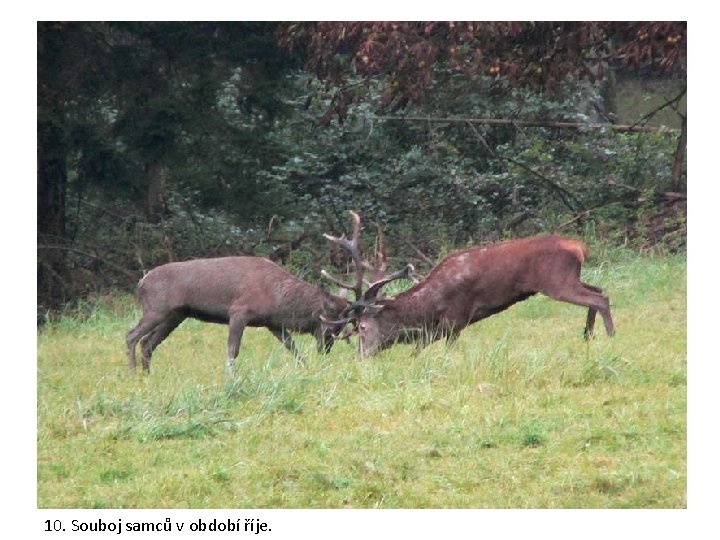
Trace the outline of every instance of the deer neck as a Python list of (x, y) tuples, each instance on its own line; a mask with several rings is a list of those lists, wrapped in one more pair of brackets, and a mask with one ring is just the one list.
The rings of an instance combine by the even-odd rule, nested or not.
[(438, 319), (437, 306), (430, 291), (425, 288), (413, 288), (386, 302), (385, 308), (378, 315), (381, 324), (390, 334), (401, 337), (405, 341), (414, 341), (429, 330), (433, 330), (437, 324)]

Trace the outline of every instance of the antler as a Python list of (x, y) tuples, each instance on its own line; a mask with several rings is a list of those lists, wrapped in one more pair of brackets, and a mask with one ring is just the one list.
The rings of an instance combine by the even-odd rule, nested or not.
[(402, 269), (384, 277), (376, 281), (369, 286), (368, 290), (364, 293), (363, 298), (364, 302), (374, 301), (377, 297), (382, 287), (393, 281), (400, 279), (411, 279), (417, 283), (417, 281), (414, 276), (415, 269), (412, 264), (408, 264)]
[[(416, 282), (413, 265), (409, 264), (402, 269), (386, 276), (388, 258), (385, 251), (384, 236), (379, 225), (377, 234), (373, 266), (363, 259), (360, 249), (360, 234), (362, 229), (360, 217), (357, 212), (349, 211), (353, 224), (353, 232), (351, 240), (344, 235), (338, 237), (325, 233), (324, 237), (342, 248), (349, 253), (353, 260), (355, 267), (355, 282), (351, 284), (345, 282), (333, 276), (323, 269), (320, 275), (342, 288), (353, 291), (356, 299), (344, 309), (335, 320), (328, 319), (321, 316), (322, 323), (329, 326), (344, 327), (350, 323), (356, 323), (360, 316), (366, 313), (382, 310), (383, 306), (378, 300), (382, 288), (390, 282), (400, 279), (411, 279)], [(370, 271), (373, 280), (372, 284), (364, 281), (365, 271)], [(363, 295), (362, 290), (364, 283), (368, 288)], [(349, 337), (347, 330), (342, 337)]]
[(348, 240), (344, 234), (340, 237), (336, 237), (325, 233), (322, 235), (327, 239), (348, 251), (352, 258), (355, 266), (356, 278), (354, 284), (348, 284), (334, 277), (324, 270), (321, 270), (321, 275), (342, 288), (350, 290), (354, 292), (356, 301), (362, 299), (362, 289), (364, 273), (367, 266), (362, 257), (360, 251), (359, 240), (361, 229), (361, 222), (359, 214), (353, 211), (349, 211), (353, 224), (353, 232), (352, 239)]

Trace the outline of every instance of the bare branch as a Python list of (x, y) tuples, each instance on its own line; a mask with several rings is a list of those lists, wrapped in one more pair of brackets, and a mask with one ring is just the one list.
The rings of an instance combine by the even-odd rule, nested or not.
[[(606, 129), (619, 132), (654, 132), (665, 133), (678, 132), (676, 128), (659, 127), (639, 126), (637, 122), (631, 125), (627, 124), (593, 123), (535, 120), (484, 118), (454, 118), (407, 116), (374, 116), (367, 119), (372, 120), (392, 120), (414, 122), (445, 123), (465, 123), (487, 125), (510, 125), (520, 127), (542, 127), (562, 129), (591, 130)], [(665, 104), (660, 108), (668, 106), (678, 97)]]
[[(483, 145), (489, 153), (498, 159), (507, 161), (518, 166), (535, 177), (541, 180), (551, 188), (558, 196), (565, 206), (566, 206), (574, 213), (578, 212), (577, 207), (583, 207), (581, 202), (569, 192), (559, 185), (522, 162), (510, 157), (500, 155), (488, 145), (484, 138), (470, 121), (468, 124)], [(573, 199), (575, 206), (570, 203), (569, 199)]]
[(71, 246), (63, 245), (42, 244), (38, 244), (36, 248), (43, 250), (61, 250), (71, 252), (91, 258), (100, 262), (114, 269), (123, 274), (130, 279), (134, 281), (138, 279), (137, 275), (129, 270), (109, 261), (106, 259), (97, 255)]
[(435, 265), (435, 261), (434, 261), (428, 256), (424, 253), (415, 245), (411, 243), (409, 245), (416, 253), (421, 260), (432, 267), (436, 266)]
[(590, 210), (586, 210), (578, 213), (570, 219), (557, 226), (558, 230), (564, 228), (578, 221), (588, 218), (590, 215)]
[(680, 101), (686, 94), (688, 88), (684, 87), (678, 95), (670, 99), (639, 118), (635, 123), (631, 125), (629, 131), (641, 131), (652, 130), (664, 132), (669, 131), (678, 132), (678, 129), (667, 130), (667, 129), (662, 130), (655, 128), (638, 128), (638, 126), (645, 123), (655, 115), (667, 107), (670, 107), (677, 111), (677, 107)]
[(374, 253), (374, 263), (370, 268), (370, 264), (366, 266), (371, 273), (373, 282), (378, 280), (385, 276), (387, 271), (388, 259), (385, 247), (384, 234), (379, 223), (376, 222), (376, 226), (377, 230)]

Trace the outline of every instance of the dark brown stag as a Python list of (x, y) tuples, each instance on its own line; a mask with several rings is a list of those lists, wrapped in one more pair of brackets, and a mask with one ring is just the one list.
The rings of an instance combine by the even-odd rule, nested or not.
[(141, 342), (143, 369), (148, 371), (153, 350), (186, 318), (229, 325), (227, 361), (228, 370), (232, 372), (245, 327), (266, 327), (292, 352), (297, 362), (302, 364), (302, 358), (289, 332), (311, 333), (316, 337), (319, 351), (328, 352), (333, 345), (333, 336), (338, 327), (321, 323), (320, 317), (337, 318), (348, 304), (346, 300), (297, 278), (268, 259), (246, 256), (237, 256), (168, 263), (152, 270), (138, 283), (138, 296), (143, 308), (142, 319), (126, 336), (130, 369), (134, 372), (136, 364), (135, 350), (137, 343)]
[[(356, 300), (343, 311), (339, 320), (323, 319), (325, 323), (335, 325), (352, 323), (359, 338), (359, 350), (362, 357), (367, 357), (398, 342), (418, 342), (423, 345), (444, 337), (454, 341), (464, 327), (500, 312), (537, 293), (542, 293), (554, 299), (586, 307), (588, 311), (585, 329), (585, 338), (592, 337), (597, 312), (601, 314), (608, 336), (615, 333), (608, 299), (598, 287), (580, 281), (581, 266), (588, 254), (588, 247), (580, 241), (553, 235), (542, 235), (473, 248), (452, 253), (436, 266), (424, 280), (392, 298), (379, 298), (380, 289), (395, 278), (408, 277), (408, 268), (370, 285), (365, 293), (361, 293), (363, 261), (357, 252), (353, 254), (357, 269)], [(351, 244), (325, 235), (350, 251)]]

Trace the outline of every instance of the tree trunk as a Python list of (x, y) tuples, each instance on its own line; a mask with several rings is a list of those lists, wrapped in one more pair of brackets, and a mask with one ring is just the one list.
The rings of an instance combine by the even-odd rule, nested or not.
[(674, 160), (671, 187), (671, 191), (676, 192), (680, 191), (682, 178), (682, 171), (685, 158), (687, 135), (687, 121), (686, 117), (683, 117), (681, 129), (681, 133), (678, 139), (678, 144)]
[[(61, 128), (51, 122), (38, 123), (37, 172), (37, 230), (38, 244), (51, 243), (61, 243), (65, 241), (66, 225), (66, 209), (67, 169), (64, 139)], [(50, 252), (44, 251), (38, 252), (37, 267), (37, 294), (38, 305), (58, 305), (64, 300), (65, 252), (60, 250)]]
[(149, 182), (146, 201), (146, 215), (149, 222), (154, 223), (159, 223), (165, 210), (165, 198), (167, 174), (167, 168), (162, 165), (156, 164), (149, 167)]

